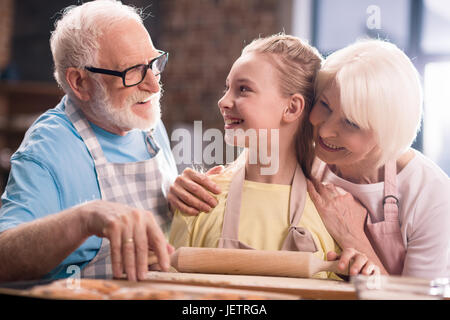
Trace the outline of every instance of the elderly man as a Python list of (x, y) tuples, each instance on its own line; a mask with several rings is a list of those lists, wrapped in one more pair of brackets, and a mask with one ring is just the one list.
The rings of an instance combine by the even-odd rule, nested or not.
[(167, 242), (164, 233), (170, 225), (170, 217), (164, 193), (177, 173), (164, 127), (160, 119), (160, 78), (169, 54), (155, 49), (138, 11), (117, 1), (101, 0), (67, 8), (51, 36), (51, 46), (55, 67), (55, 79), (67, 94), (55, 108), (47, 111), (30, 127), (20, 147), (11, 159), (11, 171), (7, 187), (3, 195), (0, 216), (0, 281), (67, 277), (78, 270), (82, 277), (119, 277), (125, 272), (130, 280), (143, 279), (148, 269), (148, 250), (153, 250), (158, 257), (161, 268), (166, 271), (169, 267), (169, 255), (173, 249)]

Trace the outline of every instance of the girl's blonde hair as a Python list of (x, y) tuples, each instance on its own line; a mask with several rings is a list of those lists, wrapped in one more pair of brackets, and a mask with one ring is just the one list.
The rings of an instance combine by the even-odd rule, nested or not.
[(346, 117), (361, 128), (374, 131), (381, 154), (376, 166), (382, 166), (389, 160), (395, 160), (411, 146), (419, 129), (422, 115), (422, 90), (419, 75), (411, 61), (404, 52), (393, 44), (380, 40), (361, 40), (333, 53), (326, 59), (316, 78), (316, 98), (318, 99), (325, 88), (334, 80), (340, 92), (340, 101), (342, 110)]
[(313, 138), (312, 126), (309, 121), (309, 114), (312, 108), (314, 97), (314, 85), (317, 72), (321, 68), (322, 58), (318, 51), (300, 38), (280, 33), (268, 37), (255, 39), (243, 49), (242, 55), (253, 52), (266, 55), (273, 64), (278, 74), (280, 88), (282, 95), (289, 96), (297, 93), (302, 95), (305, 101), (305, 107), (303, 113), (300, 127), (297, 133), (296, 141), (297, 157), (305, 175), (309, 178), (314, 157)]

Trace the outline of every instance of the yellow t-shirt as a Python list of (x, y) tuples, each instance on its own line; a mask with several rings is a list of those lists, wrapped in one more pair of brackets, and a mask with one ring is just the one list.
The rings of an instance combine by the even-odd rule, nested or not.
[[(256, 249), (263, 250), (280, 250), (288, 233), (289, 224), (289, 204), (291, 185), (268, 184), (244, 180), (239, 229), (239, 240), (244, 243)], [(219, 204), (209, 213), (202, 212), (196, 216), (186, 215), (176, 210), (171, 228), (169, 241), (175, 248), (184, 247), (218, 247), (219, 238), (221, 237), (226, 201), (231, 180), (230, 175), (219, 175), (211, 177), (213, 181), (220, 186), (222, 193), (216, 196)], [(304, 211), (298, 225), (310, 231), (317, 249), (314, 255), (321, 259), (326, 260), (326, 252), (331, 251), (340, 252), (340, 248), (326, 229), (309, 195), (307, 194)], [(334, 273), (319, 272), (313, 278), (328, 278), (339, 279)]]

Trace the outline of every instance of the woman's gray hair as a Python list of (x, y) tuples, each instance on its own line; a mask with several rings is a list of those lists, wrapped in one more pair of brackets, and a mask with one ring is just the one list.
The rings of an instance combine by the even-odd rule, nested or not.
[(334, 80), (339, 87), (342, 110), (347, 119), (356, 124), (362, 129), (373, 130), (382, 153), (377, 164), (378, 168), (390, 160), (394, 160), (409, 149), (415, 138), (420, 127), (422, 115), (423, 94), (419, 74), (408, 56), (394, 44), (381, 40), (360, 40), (329, 55), (318, 73), (316, 80), (316, 97), (319, 98), (324, 89)]
[(69, 6), (62, 11), (62, 16), (55, 24), (55, 29), (51, 34), (50, 43), (54, 64), (54, 77), (61, 88), (69, 95), (73, 92), (66, 80), (66, 71), (69, 67), (82, 68), (86, 66), (95, 66), (98, 58), (99, 40), (105, 29), (116, 23), (124, 20), (133, 19), (143, 24), (143, 15), (142, 10), (123, 4), (119, 1), (113, 0), (98, 0), (85, 3), (79, 6)]

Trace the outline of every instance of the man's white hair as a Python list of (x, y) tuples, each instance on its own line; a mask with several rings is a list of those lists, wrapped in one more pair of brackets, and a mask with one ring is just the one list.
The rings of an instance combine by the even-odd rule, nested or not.
[(62, 13), (62, 17), (55, 23), (55, 30), (51, 33), (50, 43), (54, 64), (54, 76), (59, 85), (67, 94), (73, 98), (72, 91), (65, 77), (66, 71), (68, 67), (83, 68), (86, 66), (95, 66), (98, 58), (99, 40), (105, 30), (112, 25), (118, 22), (129, 19), (133, 19), (143, 24), (142, 10), (121, 3), (120, 1), (112, 0), (97, 0), (85, 3), (79, 6), (70, 6), (64, 9)]
[(380, 166), (390, 160), (396, 159), (410, 147), (414, 140), (420, 127), (422, 112), (423, 94), (418, 72), (404, 52), (391, 43), (379, 40), (362, 40), (335, 52), (328, 56), (316, 79), (316, 100), (331, 81), (335, 81), (340, 91), (341, 108), (348, 119), (363, 129), (372, 129), (375, 133), (378, 145), (381, 149), (382, 155), (378, 162)]

